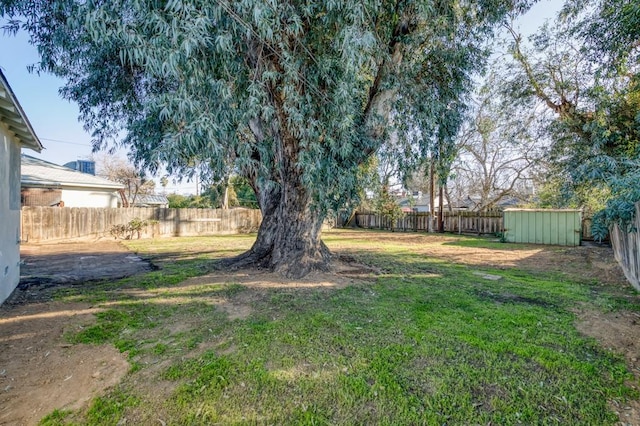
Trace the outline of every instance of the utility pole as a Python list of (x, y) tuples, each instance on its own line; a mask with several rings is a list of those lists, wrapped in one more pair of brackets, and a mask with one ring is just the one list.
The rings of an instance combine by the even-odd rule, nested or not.
[(433, 232), (433, 222), (435, 217), (434, 213), (435, 209), (435, 182), (434, 169), (435, 167), (433, 155), (432, 153), (429, 165), (429, 179), (430, 183), (429, 196), (429, 220), (427, 232)]
[(440, 233), (444, 232), (443, 219), (443, 206), (444, 192), (443, 190), (444, 186), (440, 181), (439, 186), (439, 198), (438, 219), (438, 232)]

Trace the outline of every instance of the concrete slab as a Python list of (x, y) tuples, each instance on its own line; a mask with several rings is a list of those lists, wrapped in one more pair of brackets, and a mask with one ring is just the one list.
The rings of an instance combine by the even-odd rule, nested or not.
[(68, 284), (107, 279), (117, 279), (152, 270), (152, 265), (137, 256), (116, 240), (105, 239), (91, 242), (72, 242), (37, 244), (25, 244), (21, 246), (21, 277), (19, 287), (23, 289), (35, 285), (45, 285)]

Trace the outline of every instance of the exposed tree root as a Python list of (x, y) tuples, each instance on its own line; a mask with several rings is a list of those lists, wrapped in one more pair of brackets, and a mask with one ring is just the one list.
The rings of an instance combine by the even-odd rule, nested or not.
[(314, 271), (329, 272), (332, 270), (331, 263), (331, 254), (327, 246), (322, 242), (319, 250), (311, 253), (300, 251), (292, 253), (287, 257), (280, 256), (281, 262), (274, 262), (272, 254), (273, 250), (256, 250), (255, 246), (251, 249), (237, 256), (219, 261), (217, 265), (218, 269), (228, 269), (235, 270), (245, 268), (267, 269), (277, 273), (287, 278), (301, 278)]

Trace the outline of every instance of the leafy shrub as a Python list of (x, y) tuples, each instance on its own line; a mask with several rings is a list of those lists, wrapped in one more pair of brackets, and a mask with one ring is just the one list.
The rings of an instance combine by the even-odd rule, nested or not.
[(132, 239), (135, 234), (139, 240), (143, 231), (144, 232), (148, 226), (159, 222), (155, 220), (143, 220), (139, 218), (134, 218), (126, 224), (121, 224), (112, 226), (110, 230), (110, 234), (117, 239)]

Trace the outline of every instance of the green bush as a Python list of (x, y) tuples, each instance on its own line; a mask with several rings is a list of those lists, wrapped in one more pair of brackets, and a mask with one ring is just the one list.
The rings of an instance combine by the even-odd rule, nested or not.
[(139, 240), (143, 231), (144, 232), (148, 226), (159, 222), (155, 220), (143, 220), (139, 218), (134, 218), (126, 224), (121, 224), (112, 226), (110, 230), (110, 234), (117, 239), (124, 239), (128, 240), (132, 239), (135, 234)]

